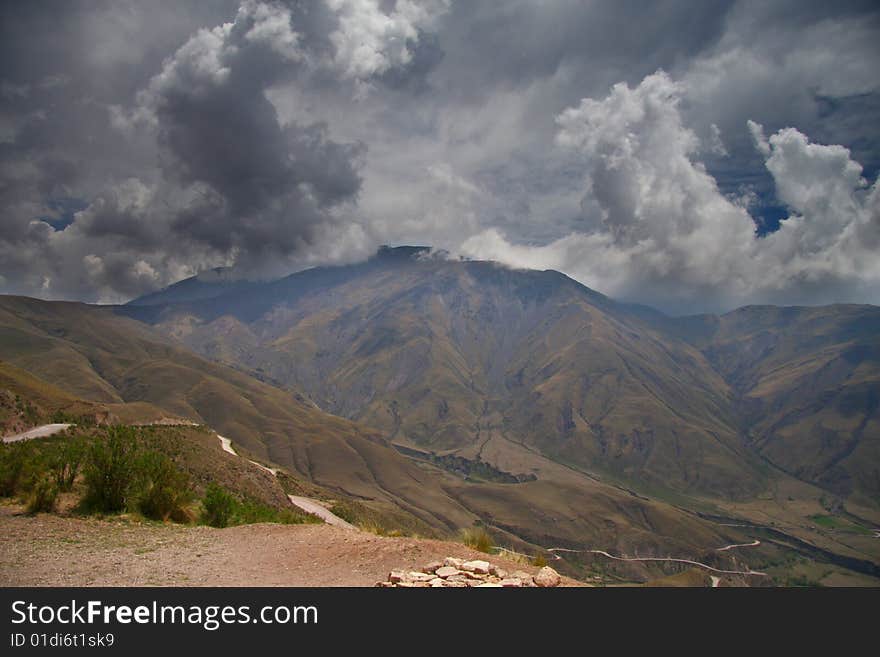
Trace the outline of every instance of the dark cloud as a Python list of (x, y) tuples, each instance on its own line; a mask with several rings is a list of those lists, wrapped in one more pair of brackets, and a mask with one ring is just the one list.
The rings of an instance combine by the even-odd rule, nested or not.
[[(430, 242), (454, 252), (466, 244), (495, 244), (498, 258), (560, 268), (610, 292), (631, 297), (653, 289), (675, 309), (707, 307), (726, 295), (745, 301), (772, 297), (725, 257), (726, 274), (738, 281), (735, 294), (669, 239), (649, 248), (657, 268), (628, 265), (619, 256), (647, 230), (637, 222), (641, 209), (663, 199), (654, 189), (635, 196), (625, 171), (597, 166), (590, 148), (559, 148), (557, 117), (587, 98), (604, 103), (618, 82), (635, 89), (661, 68), (676, 87), (675, 125), (660, 132), (669, 140), (626, 160), (631, 170), (653, 170), (658, 152), (681, 155), (679, 175), (661, 178), (697, 203), (680, 216), (657, 215), (680, 242), (697, 241), (708, 254), (727, 228), (692, 219), (725, 198), (748, 210), (727, 210), (754, 228), (736, 233), (743, 252), (752, 255), (754, 231), (770, 237), (796, 213), (807, 214), (829, 234), (824, 242), (802, 227), (804, 244), (840, 243), (840, 253), (868, 263), (877, 220), (867, 197), (880, 163), (880, 38), (880, 13), (873, 2), (645, 2), (381, 0), (158, 0), (149, 3), (103, 0), (87, 3), (3, 3), (0, 23), (0, 291), (70, 298), (117, 300), (155, 288), (203, 269), (230, 265), (243, 275), (272, 274), (315, 263), (357, 258), (385, 242)], [(774, 159), (795, 168), (771, 171), (746, 121), (761, 123), (768, 138), (791, 126), (813, 145), (843, 145), (863, 168), (864, 188), (850, 185), (855, 212), (807, 204), (797, 211), (780, 187), (808, 170), (796, 166), (796, 139)], [(800, 283), (785, 281), (807, 255), (779, 236), (775, 252), (762, 251), (761, 266), (779, 278), (774, 300), (872, 300), (873, 270), (848, 271), (843, 261), (812, 262)], [(831, 237), (842, 217), (856, 217), (861, 246)], [(629, 122), (636, 135), (656, 135), (651, 118)], [(705, 187), (685, 179), (705, 168)], [(627, 267), (626, 280), (603, 274), (621, 267)], [(616, 135), (620, 125), (602, 120), (604, 129)], [(697, 142), (684, 148), (678, 141), (691, 133)], [(613, 240), (597, 250), (602, 235)]]

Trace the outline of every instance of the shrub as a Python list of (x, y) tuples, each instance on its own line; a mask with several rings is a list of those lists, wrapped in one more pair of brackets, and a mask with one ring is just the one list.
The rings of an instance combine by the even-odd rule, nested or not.
[(41, 512), (50, 512), (54, 510), (58, 493), (58, 489), (54, 481), (48, 477), (42, 477), (35, 482), (28, 498), (27, 503), (26, 512), (31, 515)]
[(26, 463), (27, 459), (26, 448), (23, 443), (14, 443), (8, 444), (0, 443), (0, 496), (7, 497), (15, 496), (24, 478), (26, 471)]
[(170, 458), (158, 452), (150, 451), (142, 454), (137, 462), (140, 492), (138, 502), (139, 509), (146, 517), (158, 520), (172, 519), (182, 522), (189, 520), (185, 506), (193, 499), (186, 474), (179, 469)]
[(83, 507), (87, 510), (112, 513), (122, 511), (126, 509), (135, 482), (137, 449), (133, 430), (128, 427), (117, 426), (109, 429), (105, 440), (96, 440), (89, 451), (84, 468), (84, 475), (86, 490), (83, 500)]
[(331, 513), (351, 524), (356, 525), (360, 520), (359, 514), (356, 511), (351, 505), (343, 502), (336, 502), (330, 509)]
[(86, 443), (80, 438), (72, 438), (62, 443), (48, 458), (48, 465), (58, 491), (70, 491), (86, 455)]
[(547, 559), (542, 555), (536, 555), (532, 560), (532, 565), (536, 567), (543, 567), (548, 565)]
[(208, 525), (220, 528), (225, 527), (229, 524), (235, 505), (235, 500), (232, 495), (218, 485), (212, 482), (208, 485), (203, 502), (204, 509), (203, 520)]
[(493, 546), (492, 540), (489, 534), (482, 528), (465, 529), (462, 533), (462, 540), (464, 544), (480, 552), (489, 553)]

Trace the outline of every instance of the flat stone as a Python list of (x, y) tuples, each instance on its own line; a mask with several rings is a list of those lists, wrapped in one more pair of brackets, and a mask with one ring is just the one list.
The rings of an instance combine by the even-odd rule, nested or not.
[(460, 574), (461, 572), (459, 569), (452, 566), (442, 566), (436, 569), (435, 573), (437, 577), (446, 578)]
[(443, 565), (458, 568), (460, 568), (463, 563), (462, 559), (451, 557), (447, 557), (444, 561)]
[(490, 565), (487, 561), (477, 560), (462, 562), (460, 569), (468, 572), (472, 572), (483, 575), (489, 574)]
[(490, 587), (495, 588), (501, 588), (501, 585), (497, 583), (489, 582), (485, 582), (476, 586), (479, 588), (486, 588)]
[(442, 587), (446, 585), (446, 581), (439, 577), (434, 579), (429, 582), (429, 583), (431, 587)]
[(490, 574), (499, 578), (502, 579), (506, 578), (508, 574), (506, 570), (494, 565), (490, 565)]
[(505, 578), (500, 581), (499, 585), (506, 588), (518, 588), (523, 587), (523, 583), (521, 579), (517, 578)]
[(561, 577), (555, 570), (549, 567), (545, 566), (537, 574), (534, 579), (536, 585), (540, 587), (557, 587), (561, 582)]
[(439, 568), (443, 567), (443, 563), (439, 561), (432, 561), (424, 568), (424, 572), (429, 573), (435, 573)]
[(533, 576), (529, 573), (525, 571), (521, 570), (517, 570), (510, 574), (509, 577), (517, 578), (523, 580), (532, 580)]
[(406, 574), (402, 571), (391, 571), (387, 580), (392, 583), (398, 583), (402, 581), (406, 578)]
[(427, 582), (434, 579), (434, 575), (421, 572), (417, 571), (410, 571), (407, 575), (407, 579), (416, 582)]

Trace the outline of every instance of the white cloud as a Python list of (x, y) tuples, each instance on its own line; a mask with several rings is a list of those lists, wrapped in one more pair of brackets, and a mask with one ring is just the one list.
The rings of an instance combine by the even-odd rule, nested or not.
[(365, 79), (373, 75), (383, 73), (391, 68), (408, 64), (412, 60), (411, 43), (418, 40), (419, 31), (432, 27), (438, 17), (449, 10), (450, 0), (399, 0), (390, 12), (383, 12), (377, 0), (325, 0), (328, 7), (339, 16), (339, 28), (329, 35), (335, 49), (334, 64), (344, 77), (355, 79)]
[(253, 23), (243, 37), (249, 42), (267, 45), (271, 49), (286, 59), (296, 61), (302, 59), (302, 53), (299, 48), (299, 35), (292, 29), (290, 12), (282, 6), (249, 1), (240, 6), (238, 19), (251, 18)]
[(463, 242), (462, 251), (472, 256), (497, 259), (517, 267), (557, 268), (603, 292), (672, 309), (689, 309), (696, 303), (721, 308), (759, 300), (795, 302), (803, 298), (823, 300), (857, 297), (880, 282), (878, 186), (868, 189), (861, 167), (844, 147), (813, 144), (795, 128), (782, 129), (766, 140), (761, 127), (751, 121), (748, 126), (775, 182), (779, 197), (793, 212), (777, 232), (763, 238), (756, 237), (754, 222), (743, 205), (725, 197), (695, 155), (701, 150), (697, 136), (683, 124), (679, 105), (686, 88), (661, 71), (645, 78), (635, 89), (618, 83), (603, 100), (587, 99), (559, 114), (557, 143), (580, 154), (585, 170), (585, 199), (582, 206), (595, 215), (586, 223), (592, 229), (570, 234), (542, 247), (513, 245), (496, 229), (487, 230)]

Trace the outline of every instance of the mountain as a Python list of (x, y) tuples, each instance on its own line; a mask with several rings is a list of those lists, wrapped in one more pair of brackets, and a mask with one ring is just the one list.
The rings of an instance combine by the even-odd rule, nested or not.
[[(28, 396), (28, 385), (54, 391), (63, 403), (75, 399), (125, 413), (126, 422), (153, 420), (165, 414), (207, 424), (264, 462), (279, 465), (299, 479), (363, 505), (382, 515), (389, 524), (427, 535), (453, 536), (474, 524), (485, 524), (505, 545), (532, 550), (553, 545), (601, 545), (623, 550), (703, 552), (716, 545), (742, 538), (735, 530), (719, 527), (687, 511), (633, 494), (622, 488), (587, 477), (526, 450), (508, 456), (508, 472), (471, 459), (458, 460), (454, 473), (444, 462), (433, 462), (423, 454), (411, 458), (394, 449), (380, 430), (326, 413), (301, 394), (281, 389), (232, 368), (201, 357), (137, 321), (119, 315), (121, 309), (14, 297), (0, 297), (0, 358), (4, 367), (20, 374), (2, 380), (15, 394)], [(541, 475), (523, 477), (531, 467)]]
[(673, 320), (684, 336), (704, 353), (709, 361), (735, 392), (735, 405), (751, 444), (766, 458), (797, 477), (819, 484), (842, 496), (859, 495), (867, 503), (880, 501), (880, 307), (859, 305), (838, 305), (815, 308), (751, 306), (718, 317), (706, 316)]
[(237, 278), (228, 268), (220, 267), (203, 272), (193, 277), (182, 280), (160, 290), (137, 298), (129, 302), (130, 305), (141, 306), (148, 306), (207, 299), (231, 292), (240, 292), (255, 287), (257, 283), (244, 279)]
[[(877, 467), (878, 310), (870, 306), (795, 308), (748, 307), (720, 316), (669, 317), (649, 308), (616, 302), (557, 272), (512, 270), (490, 262), (454, 260), (423, 247), (385, 248), (365, 263), (305, 270), (275, 281), (171, 287), (199, 293), (156, 297), (113, 308), (0, 296), (0, 364), (85, 403), (104, 405), (119, 418), (182, 416), (215, 428), (259, 460), (280, 466), (301, 482), (364, 506), (387, 525), (426, 535), (451, 536), (476, 524), (485, 527), (501, 545), (532, 553), (551, 547), (566, 547), (564, 568), (583, 575), (623, 568), (642, 577), (647, 566), (615, 563), (591, 555), (596, 548), (620, 554), (675, 555), (732, 567), (742, 564), (740, 550), (719, 552), (719, 546), (748, 544), (748, 567), (764, 567), (776, 577), (822, 578), (827, 569), (876, 578), (880, 556), (870, 528), (880, 525)], [(22, 422), (20, 410), (12, 404), (10, 421)]]
[(659, 488), (738, 497), (752, 496), (767, 486), (763, 466), (740, 440), (732, 390), (694, 345), (654, 329), (633, 310), (592, 291), (557, 272), (514, 271), (489, 263), (425, 257), (425, 251), (386, 250), (362, 265), (307, 270), (241, 295), (234, 292), (207, 300), (151, 308), (152, 317), (129, 308), (125, 311), (153, 322), (158, 329), (208, 357), (251, 370), (279, 384), (303, 390), (323, 409), (378, 428), (403, 446), (487, 461), (503, 470), (510, 452), (527, 449), (587, 472), (643, 482)]
[[(46, 302), (20, 297), (0, 297), (0, 359), (75, 397), (101, 405), (130, 421), (156, 420), (164, 414), (207, 424), (264, 461), (278, 463), (318, 484), (355, 496), (377, 501), (378, 505), (437, 526), (435, 513), (457, 524), (469, 524), (474, 516), (443, 493), (420, 469), (385, 444), (377, 433), (325, 413), (300, 396), (273, 387), (227, 367), (206, 360), (175, 345), (142, 324), (116, 315), (111, 309), (64, 302)], [(407, 503), (417, 489), (422, 491), (416, 504)]]
[(422, 247), (385, 248), (364, 264), (306, 270), (241, 292), (233, 290), (208, 299), (123, 310), (208, 357), (245, 369), (281, 386), (303, 391), (324, 410), (376, 427), (402, 447), (484, 461), (501, 469), (509, 468), (510, 453), (525, 449), (584, 472), (648, 490), (725, 499), (751, 499), (772, 487), (780, 471), (872, 505), (880, 504), (880, 483), (877, 472), (880, 309), (870, 306), (833, 306), (821, 309), (749, 307), (721, 316), (670, 318), (649, 308), (620, 304), (554, 271), (511, 270), (490, 262), (451, 260)]

